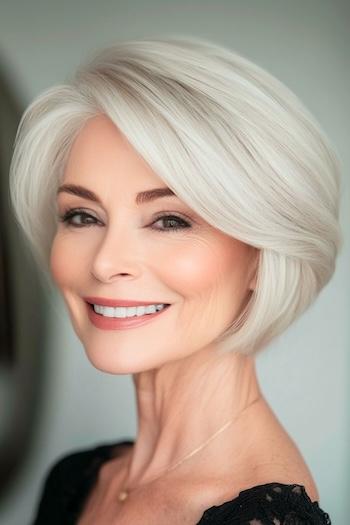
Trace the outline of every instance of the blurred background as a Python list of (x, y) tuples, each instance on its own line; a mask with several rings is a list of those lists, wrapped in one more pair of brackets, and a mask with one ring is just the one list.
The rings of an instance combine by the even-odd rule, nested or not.
[(42, 286), (38, 272), (11, 215), (8, 202), (8, 170), (14, 137), (21, 114), (35, 96), (51, 85), (64, 83), (70, 73), (95, 50), (123, 38), (152, 37), (168, 33), (199, 36), (227, 46), (267, 69), (294, 91), (318, 120), (334, 146), (343, 166), (343, 184), (341, 218), (344, 234), (344, 244), (333, 279), (321, 293), (317, 301), (294, 325), (257, 359), (261, 387), (278, 417), (300, 448), (313, 474), (319, 490), (321, 507), (331, 515), (333, 525), (344, 525), (349, 522), (350, 448), (349, 336), (350, 288), (349, 272), (350, 202), (349, 174), (350, 162), (349, 142), (350, 38), (350, 3), (346, 0), (295, 0), (179, 1), (133, 0), (65, 1), (33, 0), (26, 2), (13, 0), (1, 3), (0, 16), (0, 302), (0, 523), (6, 525), (25, 525), (31, 523), (48, 469), (60, 456), (77, 449), (134, 437), (136, 432), (135, 403), (131, 377), (105, 374), (94, 369), (85, 356), (83, 347), (73, 331), (61, 297)]

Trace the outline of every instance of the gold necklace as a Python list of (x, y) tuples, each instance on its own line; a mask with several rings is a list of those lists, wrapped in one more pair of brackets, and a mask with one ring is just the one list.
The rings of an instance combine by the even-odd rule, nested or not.
[(119, 502), (124, 502), (127, 498), (130, 492), (135, 489), (154, 481), (169, 472), (173, 470), (195, 454), (201, 450), (206, 446), (216, 437), (226, 429), (232, 423), (238, 419), (238, 417), (242, 415), (247, 409), (261, 399), (258, 397), (249, 404), (237, 415), (233, 418), (228, 421), (217, 431), (209, 438), (202, 444), (173, 465), (167, 468), (162, 470), (159, 474), (150, 480), (143, 484), (132, 487), (126, 487), (119, 491), (118, 498)]

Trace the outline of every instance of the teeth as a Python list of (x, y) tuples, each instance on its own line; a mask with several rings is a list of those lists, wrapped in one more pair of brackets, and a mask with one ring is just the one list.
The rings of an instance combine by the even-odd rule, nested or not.
[(151, 314), (161, 310), (166, 306), (163, 304), (156, 304), (144, 306), (130, 307), (107, 307), (100, 305), (93, 304), (93, 307), (96, 313), (108, 317), (124, 318), (128, 317), (141, 316), (147, 314)]

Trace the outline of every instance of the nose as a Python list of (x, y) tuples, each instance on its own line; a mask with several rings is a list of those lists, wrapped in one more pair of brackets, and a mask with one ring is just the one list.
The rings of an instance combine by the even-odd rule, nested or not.
[(140, 275), (140, 264), (138, 260), (138, 242), (136, 236), (133, 236), (130, 230), (122, 232), (120, 227), (112, 229), (106, 230), (106, 233), (102, 240), (97, 247), (91, 262), (91, 273), (96, 280), (106, 283), (113, 281), (120, 277), (134, 279)]

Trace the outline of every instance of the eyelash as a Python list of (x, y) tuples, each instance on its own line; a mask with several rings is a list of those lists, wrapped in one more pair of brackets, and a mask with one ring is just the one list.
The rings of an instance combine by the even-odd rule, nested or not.
[[(63, 223), (67, 226), (71, 226), (74, 228), (80, 228), (89, 227), (97, 223), (82, 224), (78, 225), (71, 222), (71, 219), (76, 216), (89, 217), (94, 219), (98, 221), (96, 218), (84, 211), (76, 208), (66, 210), (63, 214), (59, 216), (59, 221)], [(175, 215), (171, 214), (164, 214), (157, 217), (152, 224), (162, 219), (169, 219), (178, 221), (178, 224), (182, 222), (182, 225), (171, 228), (164, 229), (156, 228), (151, 228), (161, 232), (168, 232), (181, 230), (187, 228), (191, 228), (191, 224), (187, 221)]]

